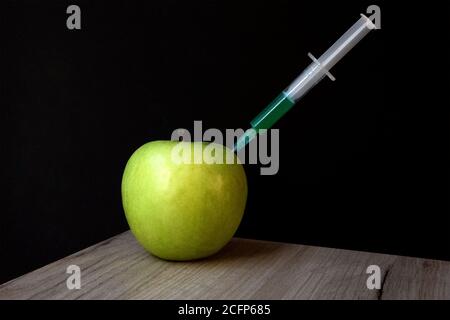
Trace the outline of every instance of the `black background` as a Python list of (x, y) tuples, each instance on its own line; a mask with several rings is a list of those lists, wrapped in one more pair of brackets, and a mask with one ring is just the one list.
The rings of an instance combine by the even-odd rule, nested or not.
[[(246, 128), (252, 118), (310, 63), (307, 52), (319, 56), (374, 3), (382, 7), (381, 29), (371, 33), (331, 71), (338, 81), (324, 80), (276, 125), (280, 130), (280, 172), (274, 176), (260, 176), (258, 166), (245, 166), (250, 190), (245, 214), (237, 236), (450, 260), (449, 219), (449, 150), (448, 75), (449, 7), (441, 2), (397, 2), (393, 4), (376, 1), (180, 1), (1, 1), (2, 50), (1, 90), (1, 175), (3, 186), (0, 222), (0, 283), (119, 233), (127, 229), (120, 198), (120, 180), (126, 161), (136, 148), (151, 140), (168, 139), (175, 128), (192, 128), (193, 120), (202, 120), (204, 128)], [(68, 30), (66, 9), (69, 4), (80, 5), (82, 13), (82, 30)]]

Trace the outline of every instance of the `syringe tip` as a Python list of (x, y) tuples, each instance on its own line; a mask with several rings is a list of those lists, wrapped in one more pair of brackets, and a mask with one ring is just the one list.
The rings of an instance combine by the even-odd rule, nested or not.
[(251, 128), (247, 130), (246, 130), (238, 139), (233, 149), (234, 152), (238, 152), (242, 149), (252, 140), (256, 137), (257, 133), (257, 132), (255, 129)]

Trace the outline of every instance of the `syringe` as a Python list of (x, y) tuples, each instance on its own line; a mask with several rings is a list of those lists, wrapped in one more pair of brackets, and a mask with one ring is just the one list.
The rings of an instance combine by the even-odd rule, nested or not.
[(310, 53), (307, 54), (313, 61), (299, 76), (258, 115), (250, 122), (251, 126), (244, 134), (240, 136), (235, 145), (234, 150), (239, 151), (254, 138), (261, 129), (269, 129), (289, 110), (312, 88), (327, 75), (333, 82), (335, 79), (328, 71), (363, 38), (372, 30), (377, 28), (372, 21), (361, 13), (361, 18), (349, 29), (323, 54), (317, 59)]

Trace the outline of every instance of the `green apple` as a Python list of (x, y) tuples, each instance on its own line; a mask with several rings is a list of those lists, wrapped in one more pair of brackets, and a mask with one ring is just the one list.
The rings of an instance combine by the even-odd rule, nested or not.
[[(188, 144), (191, 150), (200, 151), (206, 147), (207, 143), (195, 142), (155, 141), (144, 145), (134, 152), (125, 168), (122, 181), (122, 201), (127, 221), (134, 236), (145, 249), (158, 257), (169, 260), (189, 260), (202, 258), (214, 254), (227, 244), (237, 230), (244, 212), (247, 196), (247, 183), (244, 169), (233, 152), (234, 163), (212, 163), (211, 159), (214, 154), (204, 153), (200, 163), (174, 161), (174, 149), (179, 143)], [(224, 154), (232, 151), (220, 145)]]

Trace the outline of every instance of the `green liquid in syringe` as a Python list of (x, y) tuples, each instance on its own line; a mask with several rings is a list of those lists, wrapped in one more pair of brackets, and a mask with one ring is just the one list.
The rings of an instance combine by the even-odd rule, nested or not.
[(269, 129), (289, 110), (290, 110), (295, 103), (287, 96), (285, 92), (283, 92), (278, 96), (257, 116), (251, 121), (251, 125), (255, 130), (264, 129)]

